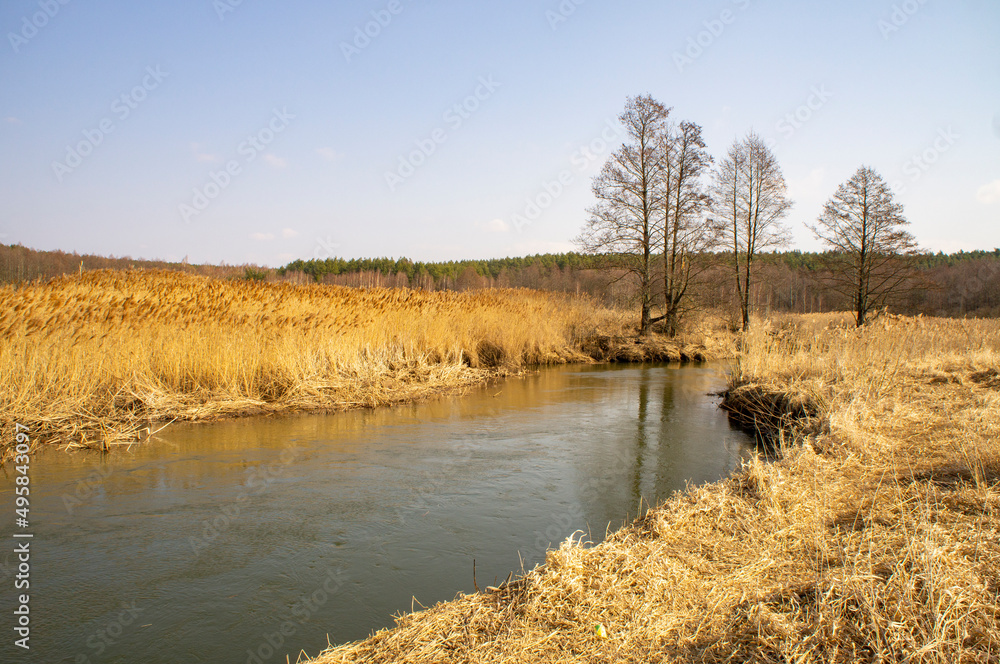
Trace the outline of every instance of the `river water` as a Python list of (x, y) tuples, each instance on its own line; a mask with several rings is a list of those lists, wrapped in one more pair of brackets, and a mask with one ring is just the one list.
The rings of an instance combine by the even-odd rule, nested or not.
[[(392, 615), (474, 591), (473, 560), (480, 589), (544, 561), (544, 551), (579, 530), (594, 543), (636, 516), (639, 509), (693, 483), (713, 481), (732, 473), (752, 452), (752, 440), (730, 426), (713, 393), (725, 386), (720, 366), (562, 366), (434, 402), (325, 415), (244, 419), (211, 424), (170, 426), (147, 444), (103, 455), (45, 451), (31, 460), (31, 651), (13, 647), (13, 545), (3, 547), (3, 661), (96, 663), (101, 662), (283, 662), (303, 650), (313, 656), (328, 644), (358, 639), (393, 623)], [(13, 532), (13, 483), (9, 467), (0, 482), (6, 532)]]

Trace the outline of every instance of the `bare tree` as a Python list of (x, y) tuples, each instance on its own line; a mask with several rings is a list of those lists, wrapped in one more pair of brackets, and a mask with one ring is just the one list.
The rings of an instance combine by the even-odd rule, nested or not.
[(852, 299), (857, 327), (862, 326), (871, 312), (885, 306), (894, 294), (898, 294), (913, 275), (912, 267), (905, 257), (918, 253), (917, 245), (912, 235), (903, 228), (908, 222), (903, 215), (903, 207), (894, 201), (893, 193), (882, 177), (872, 168), (862, 165), (848, 181), (840, 185), (833, 197), (827, 202), (817, 224), (808, 228), (833, 250), (834, 263), (830, 278), (832, 288)]
[(593, 180), (592, 190), (599, 203), (589, 210), (590, 218), (577, 242), (586, 252), (607, 254), (614, 259), (614, 265), (637, 278), (641, 303), (640, 334), (647, 335), (651, 332), (654, 254), (659, 231), (655, 216), (661, 205), (661, 188), (657, 185), (662, 166), (661, 138), (670, 109), (649, 96), (628, 97), (624, 112), (618, 117), (627, 134), (626, 142), (608, 158), (601, 171)]
[(793, 205), (787, 194), (786, 184), (776, 157), (757, 133), (750, 132), (745, 139), (734, 142), (725, 158), (716, 169), (713, 196), (719, 231), (732, 250), (736, 290), (739, 301), (743, 330), (748, 329), (751, 310), (751, 290), (754, 258), (764, 249), (784, 245), (788, 240), (788, 230), (781, 222)]
[(717, 244), (718, 234), (716, 228), (704, 214), (708, 210), (711, 200), (706, 191), (704, 176), (712, 161), (702, 137), (702, 128), (696, 123), (685, 121), (678, 127), (667, 126), (662, 138), (661, 185), (663, 193), (659, 196), (662, 214), (663, 281), (664, 315), (651, 320), (657, 322), (663, 319), (668, 335), (675, 336), (681, 316), (687, 309), (689, 289), (699, 275), (705, 272), (709, 263), (700, 259)]

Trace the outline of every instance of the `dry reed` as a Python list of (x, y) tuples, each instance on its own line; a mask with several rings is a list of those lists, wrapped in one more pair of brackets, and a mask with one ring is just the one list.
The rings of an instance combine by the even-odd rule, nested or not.
[(37, 437), (70, 446), (98, 446), (135, 442), (163, 421), (208, 419), (219, 416), (386, 404), (480, 383), (491, 377), (519, 371), (526, 366), (586, 359), (578, 350), (581, 340), (602, 332), (622, 330), (622, 315), (593, 306), (587, 300), (524, 290), (490, 290), (461, 293), (438, 293), (401, 289), (362, 289), (218, 280), (163, 271), (92, 271), (17, 288), (0, 287), (0, 400), (3, 440), (11, 441), (14, 421), (31, 426)]
[(885, 318), (861, 330), (850, 329), (838, 316), (806, 316), (755, 325), (733, 374), (733, 387), (781, 393), (789, 402), (808, 403), (825, 423), (823, 431), (782, 435), (782, 459), (771, 464), (755, 458), (730, 480), (682, 492), (594, 547), (570, 540), (548, 554), (546, 562), (512, 583), (398, 618), (398, 627), (376, 633), (366, 640), (333, 648), (313, 660), (314, 664), (341, 662), (901, 662), (999, 662), (1000, 654), (1000, 322)]

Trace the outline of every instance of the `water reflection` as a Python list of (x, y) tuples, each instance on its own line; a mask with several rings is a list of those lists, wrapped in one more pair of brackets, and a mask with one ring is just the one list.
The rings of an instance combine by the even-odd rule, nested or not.
[[(313, 655), (327, 643), (365, 637), (371, 630), (391, 625), (391, 614), (410, 609), (413, 598), (426, 605), (473, 589), (473, 558), (480, 587), (544, 560), (544, 551), (579, 528), (596, 541), (649, 505), (692, 482), (712, 481), (731, 472), (748, 452), (750, 440), (732, 428), (709, 394), (723, 386), (721, 371), (710, 367), (643, 366), (639, 367), (561, 367), (449, 399), (388, 409), (276, 419), (264, 418), (168, 428), (151, 444), (102, 456), (71, 457), (45, 452), (33, 462), (32, 500), (36, 543), (32, 651), (18, 661), (147, 662), (208, 661), (218, 662), (281, 661), (304, 648)], [(115, 624), (129, 602), (140, 611), (130, 625)], [(10, 480), (0, 480), (0, 501), (13, 501)]]
[(647, 430), (649, 426), (648, 418), (649, 382), (649, 367), (643, 366), (640, 370), (638, 389), (638, 410), (636, 439), (635, 468), (632, 484), (632, 504), (639, 505), (642, 498), (642, 479), (643, 457), (646, 451), (647, 441)]

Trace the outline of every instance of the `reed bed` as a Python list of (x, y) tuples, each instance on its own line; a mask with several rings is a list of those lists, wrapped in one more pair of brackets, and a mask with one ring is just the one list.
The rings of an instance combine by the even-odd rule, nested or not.
[(596, 546), (572, 538), (547, 554), (546, 562), (510, 583), (398, 618), (396, 627), (319, 654), (313, 664), (341, 662), (936, 662), (997, 663), (1000, 659), (1000, 322), (883, 318), (860, 330), (851, 329), (841, 316), (802, 316), (756, 323), (734, 368), (731, 391), (784, 394), (784, 403), (809, 404), (807, 419), (821, 419), (823, 427), (802, 426), (792, 415), (780, 423), (777, 461), (755, 458), (731, 479), (679, 493)]
[(164, 422), (246, 414), (373, 406), (417, 398), (481, 383), (491, 377), (518, 372), (527, 366), (588, 359), (579, 352), (581, 340), (599, 333), (619, 333), (628, 323), (621, 314), (595, 306), (587, 300), (525, 290), (491, 290), (443, 293), (400, 289), (363, 289), (219, 280), (164, 271), (92, 271), (20, 287), (0, 287), (0, 405), (3, 441), (13, 440), (13, 422), (29, 425), (38, 439), (75, 447), (101, 447), (138, 441)]

